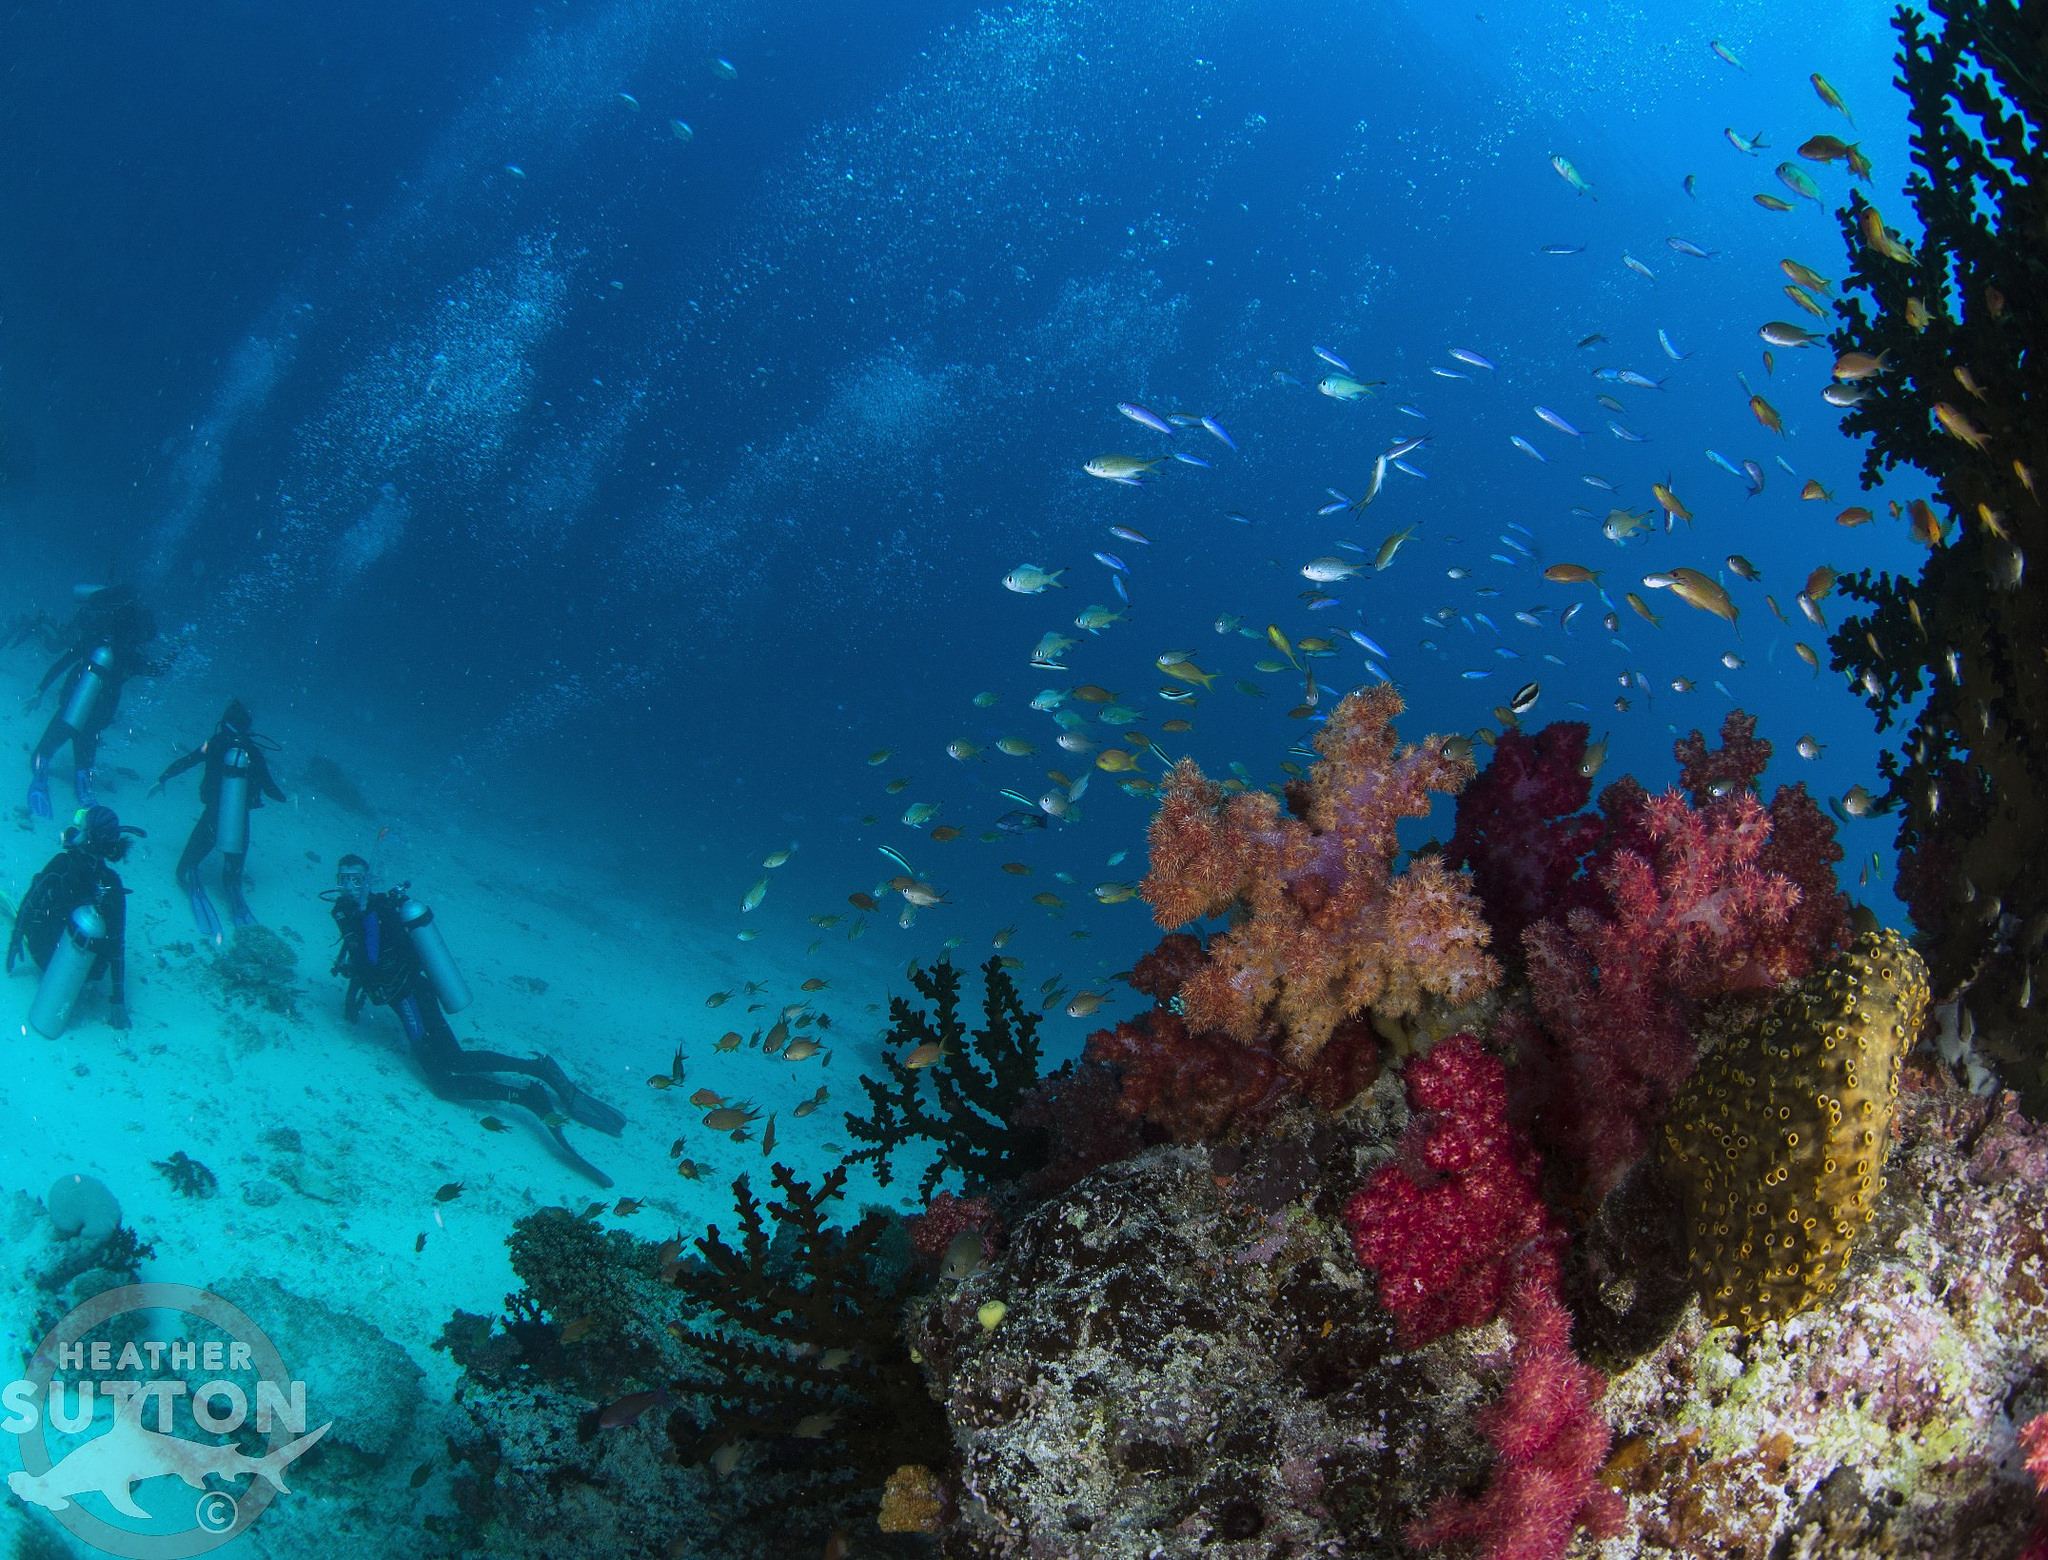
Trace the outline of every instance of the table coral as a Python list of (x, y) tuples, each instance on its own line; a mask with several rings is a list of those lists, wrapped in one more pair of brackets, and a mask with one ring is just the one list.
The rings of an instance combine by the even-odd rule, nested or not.
[(1864, 933), (1835, 966), (1782, 996), (1757, 1029), (1711, 1054), (1676, 1099), (1664, 1135), (1664, 1168), (1686, 1190), (1693, 1268), (1712, 1324), (1737, 1323), (1747, 1330), (1795, 1315), (1834, 1291), (1857, 1234), (1874, 1217), (1903, 1057), (1918, 1038), (1928, 999), (1925, 965), (1897, 933)]
[(1343, 698), (1316, 739), (1319, 758), (1305, 781), (1290, 789), (1286, 814), (1270, 792), (1229, 795), (1187, 759), (1173, 767), (1149, 832), (1152, 865), (1140, 889), (1164, 928), (1228, 912), (1244, 917), (1209, 943), (1210, 962), (1187, 979), (1179, 994), (1190, 1029), (1220, 1031), (1247, 1045), (1277, 1033), (1281, 1058), (1299, 1069), (1311, 1062), (1343, 1019), (1369, 1011), (1392, 1019), (1413, 1015), (1430, 997), (1458, 1007), (1494, 986), (1500, 969), (1486, 951), (1491, 935), (1467, 880), (1435, 856), (1421, 856), (1395, 873), (1398, 821), (1430, 814), (1432, 793), (1456, 793), (1472, 775), (1470, 761), (1450, 756), (1440, 738), (1402, 747), (1390, 726), (1403, 701), (1385, 684)]

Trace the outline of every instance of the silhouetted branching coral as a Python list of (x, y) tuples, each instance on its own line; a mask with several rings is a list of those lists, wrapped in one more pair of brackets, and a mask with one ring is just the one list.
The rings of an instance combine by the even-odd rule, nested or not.
[(873, 1111), (866, 1117), (847, 1112), (848, 1133), (868, 1146), (852, 1151), (847, 1162), (870, 1162), (881, 1185), (892, 1180), (894, 1151), (916, 1139), (936, 1145), (938, 1155), (922, 1174), (918, 1195), (926, 1201), (948, 1169), (959, 1170), (974, 1187), (1018, 1181), (1044, 1164), (1047, 1144), (1044, 1130), (1019, 1118), (1019, 1103), (1040, 1081), (1039, 1016), (1025, 1009), (999, 959), (991, 958), (983, 967), (983, 1025), (970, 1033), (960, 1012), (960, 971), (947, 961), (911, 972), (912, 984), (931, 1006), (914, 1008), (905, 997), (892, 996), (884, 1062), (889, 1080), (860, 1079)]
[(1896, 13), (1901, 81), (1909, 100), (1914, 168), (1905, 190), (1925, 231), (1915, 250), (1859, 195), (1840, 214), (1850, 258), (1833, 346), (1882, 359), (1884, 370), (1842, 420), (1845, 432), (1869, 437), (1864, 483), (1905, 465), (1934, 480), (1933, 506), (1914, 505), (1914, 534), (1931, 548), (1917, 579), (1862, 575), (1841, 582), (1842, 593), (1870, 610), (1845, 621), (1832, 637), (1833, 664), (1857, 682), (1885, 730), (1926, 689), (1926, 699), (1883, 764), (1887, 804), (1898, 809), (1899, 888), (1922, 934), (1937, 995), (1968, 986), (1981, 1046), (2011, 1063), (2035, 1110), (2048, 1102), (2048, 1028), (2030, 1004), (2033, 960), (2048, 929), (2048, 880), (2033, 867), (2048, 848), (2048, 601), (2024, 580), (2027, 560), (2048, 558), (2048, 520), (2039, 486), (2048, 476), (2048, 276), (2044, 276), (2039, 237), (2048, 227), (2048, 53), (2038, 7), (1990, 0), (1935, 0), (1930, 18), (1905, 7)]
[(669, 1420), (669, 1434), (685, 1461), (702, 1461), (724, 1445), (767, 1440), (783, 1443), (792, 1459), (808, 1450), (815, 1481), (822, 1490), (877, 1487), (902, 1463), (944, 1464), (950, 1445), (943, 1413), (928, 1394), (901, 1332), (901, 1313), (918, 1279), (908, 1263), (895, 1262), (882, 1248), (896, 1221), (883, 1210), (870, 1210), (848, 1229), (826, 1224), (827, 1206), (843, 1194), (847, 1167), (836, 1166), (814, 1187), (779, 1163), (771, 1168), (780, 1199), (763, 1204), (742, 1175), (733, 1183), (740, 1243), (731, 1246), (713, 1225), (695, 1242), (704, 1264), (685, 1264), (674, 1274), (676, 1288), (703, 1308), (706, 1319), (676, 1335), (697, 1363), (670, 1385), (682, 1403)]

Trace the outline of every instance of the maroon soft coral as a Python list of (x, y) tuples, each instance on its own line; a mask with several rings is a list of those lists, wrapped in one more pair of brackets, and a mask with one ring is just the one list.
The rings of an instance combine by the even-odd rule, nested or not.
[(1470, 869), (1491, 929), (1495, 954), (1515, 969), (1521, 966), (1523, 933), (1530, 924), (1597, 897), (1597, 887), (1580, 876), (1582, 865), (1603, 840), (1607, 825), (1600, 815), (1582, 812), (1593, 789), (1586, 763), (1589, 728), (1581, 722), (1557, 722), (1530, 735), (1518, 730), (1505, 731), (1495, 742), (1491, 762), (1458, 798), (1455, 829), (1445, 853), (1447, 864)]
[(1120, 1109), (1177, 1142), (1211, 1140), (1232, 1126), (1267, 1115), (1296, 1084), (1269, 1050), (1241, 1044), (1223, 1033), (1190, 1030), (1181, 1016), (1166, 1008), (1157, 1008), (1089, 1036), (1084, 1054), (1088, 1061), (1110, 1064), (1121, 1074)]

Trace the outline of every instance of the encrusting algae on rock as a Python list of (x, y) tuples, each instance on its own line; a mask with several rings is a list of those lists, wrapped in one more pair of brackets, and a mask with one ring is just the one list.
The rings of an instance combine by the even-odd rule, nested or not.
[(1685, 1191), (1693, 1270), (1709, 1322), (1754, 1331), (1766, 1322), (1787, 1320), (1834, 1291), (1857, 1233), (1873, 1216), (1897, 1101), (1902, 1059), (1918, 1037), (1930, 996), (1925, 964), (1898, 932), (1861, 933), (1843, 957), (1781, 996), (1758, 1027), (1705, 1058), (1677, 1098), (1664, 1132), (1664, 1168)]

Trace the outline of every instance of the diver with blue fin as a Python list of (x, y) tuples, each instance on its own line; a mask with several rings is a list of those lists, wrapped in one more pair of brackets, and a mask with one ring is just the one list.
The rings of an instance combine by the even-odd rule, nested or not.
[(168, 764), (150, 790), (153, 796), (171, 780), (193, 768), (204, 765), (199, 787), (202, 807), (177, 866), (176, 876), (202, 932), (218, 944), (223, 938), (223, 927), (199, 875), (203, 861), (217, 849), (221, 854), (221, 888), (235, 926), (257, 924), (242, 892), (243, 871), (250, 842), (250, 814), (263, 806), (265, 796), (282, 803), (288, 799), (271, 774), (265, 754), (276, 746), (252, 731), (250, 712), (239, 699), (231, 699), (214, 731), (202, 745)]
[[(570, 1120), (616, 1137), (624, 1131), (625, 1115), (575, 1085), (550, 1055), (521, 1059), (495, 1051), (463, 1049), (444, 1015), (467, 1008), (472, 996), (429, 909), (409, 896), (407, 884), (373, 893), (367, 861), (350, 853), (338, 862), (337, 888), (326, 893), (341, 940), (332, 973), (348, 978), (344, 1015), (354, 1023), (366, 1001), (389, 1007), (398, 1016), (417, 1062), (436, 1096), (445, 1100), (486, 1100), (520, 1104), (541, 1120), (566, 1158), (589, 1179), (608, 1189), (613, 1180), (574, 1150), (561, 1128)], [(529, 1080), (515, 1086), (494, 1074), (511, 1074)]]
[(154, 617), (130, 586), (78, 587), (79, 608), (66, 632), (69, 647), (46, 672), (36, 689), (36, 700), (62, 677), (59, 706), (33, 751), (28, 804), (34, 817), (52, 817), (48, 772), (53, 757), (68, 742), (72, 746), (74, 790), (79, 808), (95, 804), (92, 777), (99, 735), (113, 719), (125, 681), (136, 675), (156, 675), (165, 667), (146, 658), (142, 649), (158, 634)]
[(107, 1022), (118, 1031), (130, 1028), (125, 992), (125, 887), (113, 864), (123, 859), (133, 838), (145, 836), (146, 830), (121, 824), (113, 809), (98, 805), (80, 809), (62, 837), (63, 849), (35, 875), (16, 913), (4, 965), (10, 975), (26, 953), (43, 973), (28, 1019), (38, 1032), (55, 1039), (66, 1030), (73, 1005), (85, 984), (104, 973), (110, 977)]

